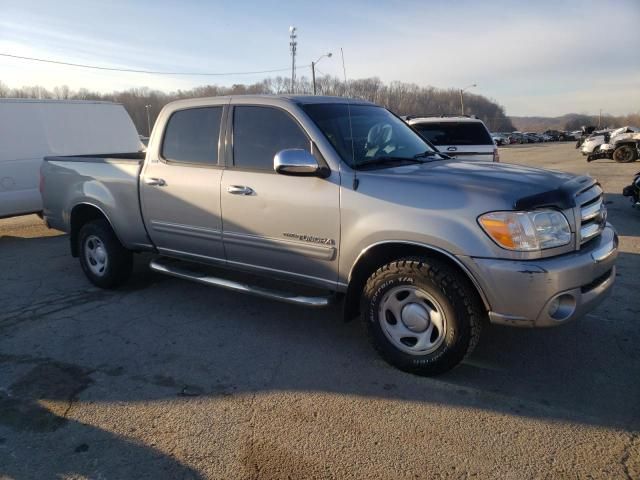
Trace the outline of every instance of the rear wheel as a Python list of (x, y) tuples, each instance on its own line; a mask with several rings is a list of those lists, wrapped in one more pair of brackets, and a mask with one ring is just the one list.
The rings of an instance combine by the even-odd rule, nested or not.
[(82, 226), (78, 235), (78, 247), (80, 264), (87, 278), (96, 286), (107, 289), (116, 288), (124, 283), (131, 275), (133, 264), (133, 254), (122, 246), (109, 224), (106, 220), (100, 219), (89, 222)]
[(459, 364), (474, 348), (479, 339), (484, 311), (475, 290), (456, 269), (443, 262), (431, 259), (408, 258), (389, 263), (378, 269), (368, 280), (362, 295), (362, 316), (373, 346), (387, 362), (402, 370), (424, 376), (436, 375), (447, 371)]
[(617, 148), (616, 148), (613, 154), (613, 158), (616, 162), (623, 163), (629, 163), (637, 160), (638, 154), (637, 150), (635, 146), (629, 145), (623, 145)]

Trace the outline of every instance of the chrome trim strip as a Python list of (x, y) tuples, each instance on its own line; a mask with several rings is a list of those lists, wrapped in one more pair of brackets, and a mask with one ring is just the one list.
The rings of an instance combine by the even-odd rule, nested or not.
[(614, 254), (617, 248), (617, 239), (615, 238), (610, 241), (596, 250), (595, 250), (590, 254), (595, 263), (600, 263), (604, 261), (612, 255)]
[(581, 206), (592, 201), (603, 194), (603, 189), (597, 184), (580, 194), (576, 198), (576, 202), (578, 206)]
[(594, 218), (597, 217), (600, 212), (603, 202), (601, 198), (597, 202), (590, 205), (581, 209), (581, 219), (583, 223)]
[(580, 231), (581, 242), (582, 244), (586, 242), (601, 233), (604, 227), (597, 223), (593, 223), (588, 225), (581, 228)]
[(301, 280), (308, 284), (312, 284), (330, 290), (346, 291), (347, 285), (333, 281), (317, 277), (266, 267), (212, 257), (159, 247), (158, 252), (168, 257), (183, 260), (190, 260), (197, 263), (214, 264), (221, 267), (230, 269), (234, 266), (248, 272), (255, 272), (259, 274), (262, 272), (271, 272), (277, 274), (284, 280)]
[(222, 233), (220, 230), (181, 224), (151, 220), (150, 222), (151, 226), (154, 231), (198, 238), (210, 240), (221, 240)]
[(401, 240), (386, 240), (371, 244), (362, 250), (351, 267), (348, 278), (348, 283), (350, 283), (354, 269), (364, 254), (365, 255), (371, 248), (385, 244), (403, 244), (417, 246), (443, 254), (449, 258), (463, 270), (476, 288), (481, 298), (486, 309), (490, 311), (491, 307), (487, 297), (481, 286), (467, 267), (454, 255), (440, 248), (418, 242)]
[(225, 244), (232, 244), (264, 249), (268, 249), (278, 251), (285, 253), (293, 253), (316, 259), (330, 261), (334, 260), (336, 255), (336, 248), (334, 247), (320, 245), (303, 242), (280, 239), (269, 237), (242, 233), (225, 231), (223, 235), (223, 240)]
[(251, 294), (257, 296), (281, 301), (294, 304), (312, 307), (325, 307), (331, 304), (334, 300), (333, 296), (319, 297), (302, 296), (292, 293), (266, 289), (261, 287), (251, 286), (247, 284), (207, 275), (200, 275), (175, 267), (165, 265), (156, 260), (152, 260), (149, 265), (151, 269), (157, 272), (183, 279), (190, 280), (210, 286), (215, 286), (238, 292)]

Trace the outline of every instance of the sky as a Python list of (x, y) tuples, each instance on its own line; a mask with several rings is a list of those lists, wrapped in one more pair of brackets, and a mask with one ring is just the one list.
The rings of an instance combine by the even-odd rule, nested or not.
[(461, 88), (476, 83), (469, 91), (486, 96), (503, 105), (510, 116), (556, 116), (571, 112), (595, 114), (601, 111), (615, 115), (640, 112), (640, 0), (577, 1), (541, 0), (534, 2), (499, 1), (373, 0), (271, 1), (57, 0), (0, 0), (0, 53), (119, 68), (179, 72), (238, 72), (283, 69), (281, 73), (200, 77), (100, 71), (31, 62), (0, 57), (0, 81), (9, 86), (40, 85), (49, 89), (59, 85), (108, 92), (142, 86), (169, 91), (209, 84), (253, 83), (271, 75), (290, 76), (289, 25), (296, 25), (298, 34), (297, 76), (310, 76), (309, 63), (329, 51), (335, 55), (322, 59), (317, 67), (320, 74), (343, 75), (340, 52), (343, 48), (347, 78), (377, 77), (386, 82), (399, 81), (443, 88)]

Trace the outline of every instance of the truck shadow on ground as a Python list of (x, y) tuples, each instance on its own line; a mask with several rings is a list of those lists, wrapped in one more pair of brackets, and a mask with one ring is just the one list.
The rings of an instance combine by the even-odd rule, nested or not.
[[(7, 239), (16, 249), (9, 255), (0, 255), (1, 281), (6, 284), (32, 278), (39, 267), (51, 274), (29, 293), (4, 290), (0, 296), (5, 309), (0, 316), (0, 336), (2, 340), (0, 410), (0, 449), (11, 453), (11, 458), (0, 466), (0, 472), (14, 478), (41, 478), (72, 473), (95, 477), (106, 464), (114, 477), (159, 478), (199, 478), (200, 474), (166, 450), (127, 436), (120, 427), (110, 431), (107, 423), (95, 425), (74, 419), (73, 411), (86, 402), (105, 408), (125, 404), (152, 404), (174, 398), (186, 403), (202, 398), (230, 400), (248, 395), (281, 391), (321, 392), (491, 411), (545, 421), (562, 421), (633, 431), (640, 428), (640, 349), (640, 332), (636, 320), (640, 315), (635, 278), (640, 265), (640, 255), (621, 253), (617, 285), (611, 298), (593, 313), (572, 324), (549, 330), (522, 330), (488, 327), (475, 353), (456, 370), (434, 379), (405, 374), (387, 365), (369, 348), (359, 322), (342, 323), (340, 309), (311, 310), (210, 288), (158, 275), (146, 269), (147, 256), (139, 256), (133, 281), (119, 291), (107, 292), (92, 288), (68, 253), (67, 238)], [(46, 460), (36, 471), (32, 461), (33, 453)], [(213, 419), (213, 427), (224, 428), (223, 419)], [(28, 256), (31, 266), (15, 263)]]
[(640, 237), (640, 210), (634, 209), (631, 205), (630, 198), (619, 194), (605, 193), (605, 202), (608, 210), (610, 222), (614, 225), (619, 235), (626, 236)]

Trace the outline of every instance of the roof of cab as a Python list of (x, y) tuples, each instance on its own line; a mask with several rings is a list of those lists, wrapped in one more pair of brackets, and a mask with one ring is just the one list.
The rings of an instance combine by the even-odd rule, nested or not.
[(295, 95), (278, 95), (265, 94), (261, 95), (238, 95), (211, 97), (206, 97), (183, 99), (171, 102), (167, 105), (174, 109), (214, 104), (220, 104), (232, 102), (247, 103), (255, 102), (259, 104), (263, 103), (267, 105), (277, 102), (293, 103), (298, 105), (313, 104), (339, 104), (366, 105), (377, 105), (364, 100), (352, 98), (333, 96)]
[(365, 100), (353, 98), (336, 96), (308, 95), (275, 95), (278, 97), (288, 99), (299, 104), (327, 104), (325, 103), (343, 104), (347, 103), (351, 104), (374, 105), (376, 104)]

